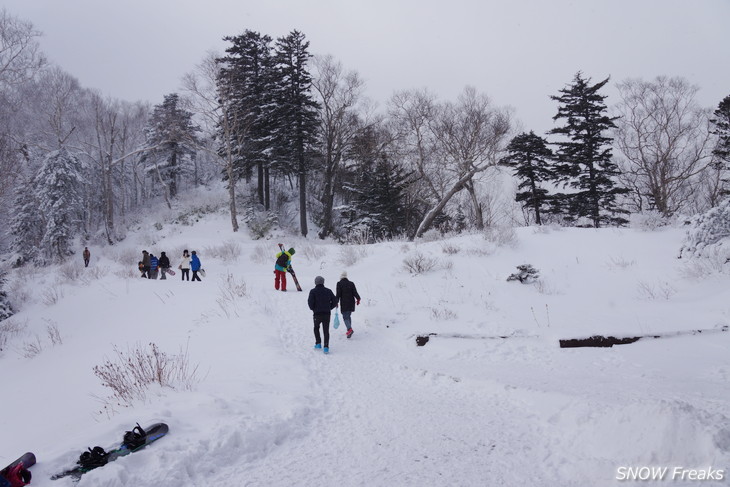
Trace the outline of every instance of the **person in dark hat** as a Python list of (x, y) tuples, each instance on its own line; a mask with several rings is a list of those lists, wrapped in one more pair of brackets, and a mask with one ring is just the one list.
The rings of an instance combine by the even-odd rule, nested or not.
[(322, 348), (322, 337), (320, 334), (320, 325), (322, 326), (324, 345), (323, 351), (325, 354), (329, 353), (329, 327), (331, 314), (331, 310), (337, 306), (337, 300), (332, 291), (324, 286), (324, 278), (321, 276), (317, 276), (314, 281), (316, 286), (309, 292), (308, 303), (309, 307), (313, 312), (313, 316), (315, 343), (314, 349), (318, 349)]

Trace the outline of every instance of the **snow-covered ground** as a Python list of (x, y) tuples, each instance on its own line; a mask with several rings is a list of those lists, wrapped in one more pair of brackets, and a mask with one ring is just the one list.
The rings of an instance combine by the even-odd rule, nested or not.
[[(6, 464), (27, 450), (37, 453), (32, 486), (71, 486), (71, 479), (49, 480), (51, 475), (71, 466), (87, 446), (112, 446), (136, 423), (168, 422), (171, 433), (148, 448), (84, 475), (77, 486), (568, 486), (647, 485), (629, 478), (629, 468), (664, 467), (668, 485), (726, 485), (730, 467), (730, 333), (716, 332), (644, 340), (611, 348), (560, 349), (557, 340), (595, 335), (631, 336), (700, 329), (716, 330), (730, 322), (730, 288), (727, 275), (677, 257), (684, 230), (522, 228), (428, 242), (346, 246), (282, 235), (254, 242), (244, 230), (235, 235), (223, 210), (190, 225), (165, 223), (158, 232), (152, 219), (114, 247), (91, 246), (92, 262), (85, 270), (80, 259), (57, 269), (11, 274), (8, 286), (24, 306), (10, 321), (18, 328), (0, 354), (0, 464)], [(130, 408), (114, 404), (92, 369), (122, 354), (152, 343), (169, 356), (187, 351), (190, 367), (198, 366), (194, 389), (153, 388)], [(353, 315), (354, 337), (345, 339), (344, 326), (332, 331), (329, 357), (315, 350), (307, 294), (318, 274), (332, 290), (344, 269), (364, 299)], [(175, 267), (183, 248), (198, 251), (207, 274), (202, 282), (181, 282), (179, 274), (166, 281), (140, 279), (135, 267), (143, 249), (170, 254)], [(276, 292), (273, 287), (273, 262), (279, 240), (297, 249), (293, 263), (305, 292)], [(531, 264), (540, 271), (540, 281), (528, 285), (505, 280), (521, 264)], [(674, 468), (712, 470), (715, 480), (683, 480)], [(419, 256), (434, 268), (418, 275), (405, 270), (403, 261)], [(424, 347), (416, 346), (415, 336), (437, 332)], [(47, 330), (59, 330), (55, 346)]]

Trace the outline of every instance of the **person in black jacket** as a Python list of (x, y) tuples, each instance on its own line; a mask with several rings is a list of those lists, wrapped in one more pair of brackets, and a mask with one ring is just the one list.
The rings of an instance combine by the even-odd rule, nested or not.
[(322, 338), (320, 335), (320, 324), (322, 325), (324, 340), (324, 344), (323, 353), (329, 353), (329, 327), (331, 312), (337, 305), (337, 300), (335, 296), (329, 288), (324, 287), (324, 277), (318, 276), (314, 279), (315, 287), (309, 292), (308, 303), (309, 307), (313, 312), (314, 333), (316, 342), (314, 348), (318, 349), (322, 348)]
[(158, 265), (161, 271), (161, 275), (160, 279), (165, 281), (168, 269), (170, 268), (170, 262), (168, 257), (167, 257), (165, 252), (161, 252), (161, 254), (158, 260)]
[(343, 271), (340, 280), (336, 286), (336, 297), (342, 314), (343, 320), (347, 329), (346, 335), (348, 339), (351, 337), (354, 332), (351, 325), (351, 313), (355, 311), (355, 307), (360, 304), (361, 298), (357, 291), (355, 284), (347, 279), (347, 271)]

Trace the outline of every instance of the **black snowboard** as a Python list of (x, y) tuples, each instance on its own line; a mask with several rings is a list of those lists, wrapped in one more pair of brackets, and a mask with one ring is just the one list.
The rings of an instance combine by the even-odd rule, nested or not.
[[(117, 459), (142, 449), (150, 444), (166, 435), (170, 428), (164, 423), (155, 423), (143, 429), (138, 427), (125, 435), (125, 441), (112, 447), (106, 451), (98, 447), (93, 448), (83, 454), (75, 467), (55, 475), (50, 478), (54, 480), (69, 476), (73, 477), (77, 480), (85, 473)], [(133, 441), (128, 441), (127, 436), (136, 432), (137, 428), (145, 434), (136, 434)], [(90, 456), (94, 457), (97, 461), (89, 461)], [(104, 455), (97, 455), (98, 451)]]

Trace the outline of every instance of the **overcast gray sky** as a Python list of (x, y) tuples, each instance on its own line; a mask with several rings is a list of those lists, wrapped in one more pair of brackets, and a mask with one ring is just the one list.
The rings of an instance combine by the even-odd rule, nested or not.
[[(658, 75), (681, 76), (700, 87), (699, 100), (703, 106), (714, 108), (730, 91), (730, 0), (220, 0), (0, 0), (9, 13), (30, 21), (45, 34), (40, 43), (51, 60), (76, 77), (86, 87), (95, 88), (115, 98), (161, 103), (164, 95), (178, 90), (181, 76), (192, 69), (210, 49), (223, 51), (227, 45), (221, 38), (251, 29), (276, 38), (298, 28), (308, 37), (312, 54), (331, 54), (347, 68), (357, 70), (367, 83), (366, 94), (383, 105), (395, 90), (427, 87), (442, 99), (454, 99), (468, 84), (489, 95), (497, 105), (511, 105), (526, 129), (542, 133), (552, 127), (557, 105), (548, 98), (569, 83), (578, 69), (596, 82), (610, 75), (613, 83), (629, 78), (652, 79)], [(605, 90), (609, 104), (615, 102), (615, 89)]]

